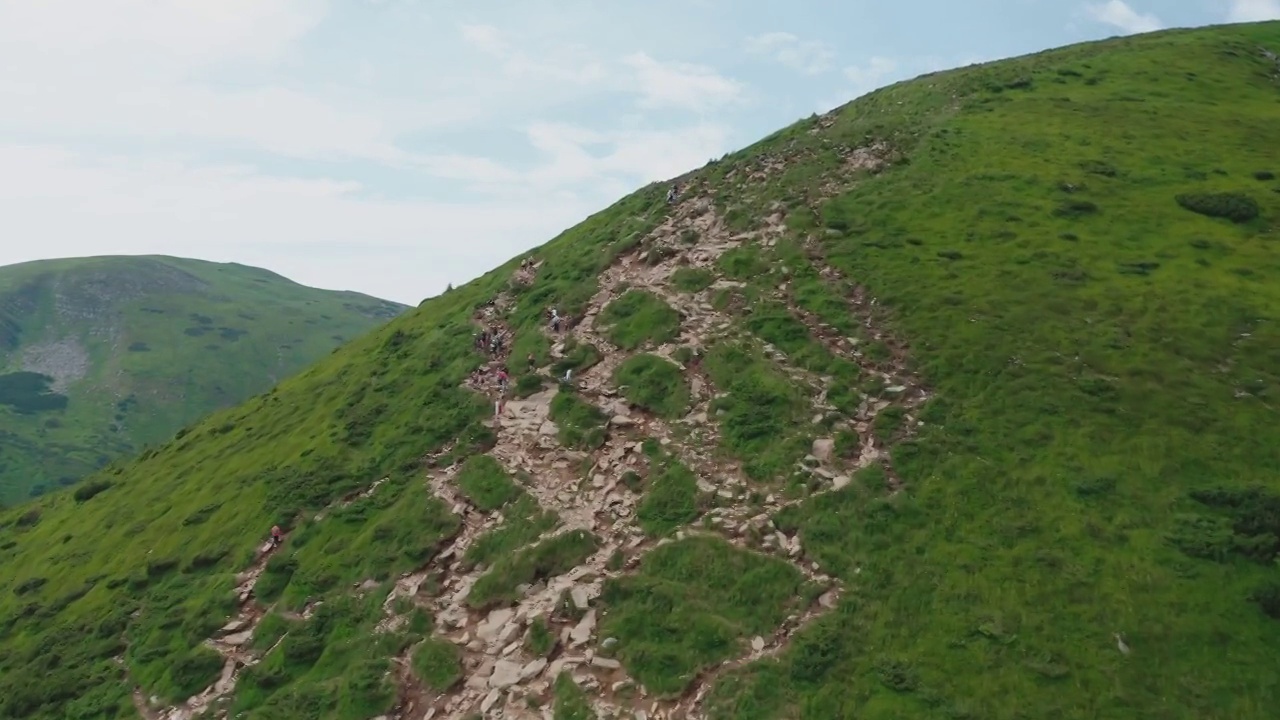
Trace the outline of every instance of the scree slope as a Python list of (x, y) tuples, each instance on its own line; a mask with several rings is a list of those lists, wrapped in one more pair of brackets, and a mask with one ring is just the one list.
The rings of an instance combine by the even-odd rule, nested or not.
[[(1055, 718), (1268, 719), (1280, 705), (1280, 497), (1276, 378), (1280, 350), (1280, 181), (1280, 23), (1167, 32), (1072, 47), (933, 75), (885, 88), (685, 175), (672, 205), (664, 184), (646, 187), (535, 250), (361, 338), (271, 391), (203, 420), (138, 460), (99, 471), (78, 487), (3, 514), (0, 524), (0, 717), (9, 718), (319, 718)], [(492, 367), (505, 361), (514, 378), (500, 405)], [(476, 347), (476, 332), (501, 335), (498, 353)], [(279, 549), (262, 546), (272, 522), (287, 530)]]
[(334, 292), (305, 287), (268, 271), (246, 266), (157, 256), (108, 256), (32, 262), (0, 267), (0, 504), (12, 504), (74, 482), (112, 460), (170, 439), (176, 431), (212, 410), (237, 404), (321, 358), (332, 349), (401, 313), (406, 307), (355, 293)]

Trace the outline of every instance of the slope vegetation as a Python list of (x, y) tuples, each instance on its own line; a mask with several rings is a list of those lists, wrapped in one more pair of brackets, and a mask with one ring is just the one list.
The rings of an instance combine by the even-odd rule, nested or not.
[(405, 307), (358, 294), (306, 288), (271, 272), (245, 266), (163, 257), (106, 257), (31, 262), (0, 268), (0, 504), (12, 504), (74, 482), (113, 459), (170, 439), (176, 431), (214, 409), (228, 407), (267, 389), (345, 342), (402, 312)]
[[(1280, 190), (1280, 23), (1149, 34), (933, 75), (881, 90), (684, 176), (679, 201), (666, 205), (663, 186), (646, 187), (538, 249), (358, 340), (267, 394), (206, 419), (176, 441), (0, 519), (0, 718), (116, 717), (385, 718), (1272, 718), (1280, 698), (1273, 671), (1280, 661), (1280, 432), (1271, 396), (1280, 349), (1276, 235)], [(282, 547), (261, 546), (273, 521), (288, 529)], [(503, 396), (492, 371), (505, 362), (515, 376)], [(550, 327), (549, 308), (569, 321)]]

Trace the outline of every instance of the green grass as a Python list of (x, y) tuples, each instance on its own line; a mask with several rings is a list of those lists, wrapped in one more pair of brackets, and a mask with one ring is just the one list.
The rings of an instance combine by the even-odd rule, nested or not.
[[(1237, 493), (1255, 484), (1275, 498), (1277, 454), (1269, 396), (1280, 338), (1266, 320), (1280, 310), (1280, 294), (1264, 282), (1280, 269), (1272, 244), (1280, 198), (1254, 190), (1256, 165), (1277, 162), (1276, 87), (1260, 70), (1257, 46), (1280, 47), (1280, 26), (1274, 23), (1127, 39), (936, 76), (930, 85), (901, 84), (860, 101), (862, 112), (843, 114), (832, 132), (853, 137), (877, 121), (915, 128), (921, 140), (904, 144), (912, 163), (861, 184), (821, 209), (832, 236), (822, 247), (829, 263), (869, 286), (893, 312), (895, 329), (916, 346), (915, 360), (937, 393), (918, 439), (893, 451), (910, 493), (890, 500), (869, 489), (852, 489), (811, 502), (783, 519), (801, 530), (807, 550), (847, 580), (858, 578), (859, 590), (780, 661), (755, 667), (720, 686), (721, 718), (834, 717), (855, 706), (861, 716), (1264, 718), (1280, 697), (1261, 669), (1275, 664), (1280, 627), (1251, 600), (1278, 573), (1273, 554), (1265, 563), (1237, 548), (1257, 548), (1264, 521), (1245, 522), (1195, 501), (1193, 493), (1222, 485)], [(1262, 207), (1259, 219), (1239, 224), (1189, 213), (1174, 200), (1181, 194), (1252, 194)], [(1098, 213), (1068, 219), (1054, 214), (1071, 193), (1097, 206)], [(1030, 77), (1032, 88), (991, 92), (997, 80)], [(1111, 632), (1123, 631), (1134, 655), (1118, 653)], [(942, 96), (965, 97), (953, 113), (936, 106)], [(1220, 127), (1228, 101), (1241, 121)], [(900, 104), (902, 110), (874, 122), (874, 111)]]
[(700, 268), (682, 267), (672, 273), (670, 280), (671, 286), (682, 292), (689, 293), (699, 292), (710, 286), (716, 279), (714, 273), (708, 270)]
[(495, 606), (515, 604), (521, 596), (519, 586), (534, 583), (565, 572), (575, 567), (592, 554), (598, 547), (599, 539), (587, 531), (573, 530), (544, 540), (536, 545), (521, 550), (515, 554), (499, 558), (490, 569), (476, 581), (466, 599), (468, 605), (478, 609), (487, 609)]
[(697, 671), (736, 654), (753, 635), (768, 635), (784, 618), (798, 595), (803, 578), (795, 568), (780, 560), (740, 550), (719, 539), (693, 537), (657, 548), (644, 558), (636, 575), (607, 580), (600, 600), (607, 611), (602, 617), (599, 635), (619, 638), (618, 656), (631, 674), (651, 692), (666, 696), (679, 694)]
[(553, 687), (554, 703), (554, 720), (596, 720), (597, 716), (592, 707), (586, 695), (585, 691), (576, 684), (569, 673), (563, 672), (555, 678)]
[(684, 464), (674, 457), (663, 455), (651, 461), (651, 468), (642, 500), (637, 507), (636, 518), (641, 528), (651, 536), (669, 535), (679, 528), (695, 521), (701, 512), (696, 476)]
[[(74, 482), (109, 462), (170, 439), (176, 431), (212, 411), (239, 403), (321, 358), (336, 347), (400, 313), (405, 307), (358, 294), (307, 288), (260, 268), (157, 256), (107, 257), (36, 261), (0, 267), (0, 435), (6, 448), (0, 459), (0, 504), (12, 505)], [(38, 382), (38, 373), (19, 372), (28, 352), (45, 358), (41, 372), (66, 372), (82, 363), (83, 371), (54, 380), (53, 390)]]
[(578, 449), (594, 449), (600, 447), (606, 439), (606, 425), (608, 418), (595, 406), (579, 397), (566, 386), (552, 398), (549, 410), (549, 417), (558, 427), (560, 441), (567, 447)]
[[(1280, 51), (1280, 23), (1129, 37), (949, 72), (879, 90), (834, 115), (827, 129), (808, 119), (695, 172), (689, 187), (705, 187), (728, 226), (750, 230), (779, 202), (790, 234), (768, 250), (751, 243), (721, 257), (715, 273), (747, 283), (712, 295), (749, 337), (711, 345), (701, 365), (722, 397), (712, 406), (724, 447), (757, 480), (787, 475), (821, 426), (810, 425), (816, 388), (800, 387), (758, 348), (767, 339), (815, 372), (842, 375), (768, 296), (789, 276), (786, 301), (859, 341), (865, 359), (888, 367), (902, 346), (931, 394), (914, 437), (901, 439), (907, 416), (876, 421), (904, 490), (888, 497), (883, 468), (867, 469), (846, 489), (810, 499), (775, 518), (844, 589), (838, 607), (800, 630), (778, 657), (744, 667), (715, 682), (710, 708), (716, 718), (924, 717), (1269, 720), (1280, 703), (1280, 568), (1277, 564), (1280, 440), (1276, 412), (1280, 254), (1274, 241), (1280, 194), (1257, 173), (1280, 169), (1280, 89), (1259, 47)], [(248, 718), (371, 717), (388, 711), (395, 697), (385, 678), (389, 658), (423, 640), (421, 628), (395, 636), (372, 633), (388, 585), (357, 598), (345, 579), (388, 579), (425, 558), (455, 524), (421, 487), (423, 457), (455, 444), (437, 468), (487, 452), (495, 441), (485, 401), (457, 387), (482, 359), (471, 349), (471, 312), (506, 286), (519, 258), (357, 339), (271, 391), (214, 414), (133, 461), (115, 463), (87, 478), (80, 496), (60, 490), (0, 516), (0, 720), (132, 717), (131, 689), (173, 698), (217, 675), (199, 643), (232, 614), (230, 592), (274, 521), (295, 529), (261, 586), (293, 604), (314, 593), (328, 610), (287, 635), (238, 685), (233, 708)], [(754, 634), (768, 634), (812, 593), (792, 565), (697, 536), (656, 548), (635, 571), (605, 583), (598, 635), (618, 637), (617, 655), (652, 694), (679, 693), (697, 669), (737, 655)], [(596, 291), (598, 274), (665, 218), (664, 186), (651, 184), (534, 251), (544, 263), (532, 285), (515, 289), (510, 323), (522, 348), (549, 362), (542, 314), (549, 305), (579, 317)], [(520, 586), (571, 568), (596, 549), (594, 537), (570, 534), (534, 546), (537, 509), (517, 496), (481, 554), (490, 568), (470, 598), (475, 608), (511, 603)], [(606, 418), (567, 390), (552, 408), (568, 445), (599, 447)], [(637, 350), (673, 331), (655, 304), (638, 300), (610, 326)], [(895, 164), (846, 179), (841, 196), (820, 197), (844, 166), (843, 150), (884, 140)], [(310, 519), (334, 500), (391, 476), (370, 501)], [(573, 343), (559, 371), (600, 361), (597, 350)], [(857, 292), (878, 326), (865, 329), (846, 301)], [(747, 178), (764, 157), (787, 166), (763, 181)], [(557, 714), (575, 713), (570, 688), (557, 692)], [(878, 379), (860, 376), (844, 384), (879, 393)], [(1112, 632), (1123, 633), (1133, 653), (1119, 653)], [(827, 265), (850, 281), (818, 274)]]
[(486, 455), (479, 455), (469, 458), (459, 469), (455, 482), (459, 489), (483, 512), (491, 512), (520, 497), (523, 493), (493, 457)]
[(647, 354), (636, 354), (623, 361), (615, 371), (614, 378), (615, 383), (630, 402), (666, 419), (675, 419), (687, 414), (691, 398), (690, 390), (682, 375), (680, 368), (669, 361), (658, 356)]
[(520, 496), (503, 510), (504, 520), (502, 524), (477, 538), (468, 548), (463, 559), (471, 566), (482, 564), (491, 565), (500, 558), (509, 556), (538, 539), (541, 535), (553, 529), (559, 524), (559, 520), (554, 513), (543, 511), (532, 497), (522, 492)]
[(267, 570), (254, 591), (265, 603), (281, 598), (288, 607), (299, 608), (310, 598), (369, 579), (383, 581), (424, 564), (432, 558), (445, 541), (457, 533), (461, 526), (459, 519), (417, 480), (392, 480), (372, 495), (333, 512), (322, 521), (305, 524), (294, 531), (285, 547), (268, 563)]
[(579, 342), (574, 336), (564, 340), (564, 356), (552, 364), (552, 370), (557, 378), (562, 377), (568, 371), (581, 372), (597, 364), (602, 358), (598, 349), (589, 343)]
[(389, 657), (407, 648), (415, 639), (410, 635), (374, 633), (373, 627), (381, 613), (381, 597), (375, 594), (364, 598), (336, 598), (317, 607), (315, 615), (300, 627), (291, 630), (279, 647), (266, 655), (261, 663), (245, 670), (237, 686), (232, 710), (236, 716), (256, 720), (281, 716), (293, 720), (319, 715), (352, 720), (386, 712), (394, 703), (396, 694), (385, 676), (390, 669)]
[(718, 387), (729, 395), (713, 402), (713, 410), (724, 412), (720, 419), (723, 445), (743, 461), (744, 469), (751, 478), (764, 481), (774, 480), (804, 455), (811, 439), (802, 431), (811, 413), (811, 405), (804, 391), (796, 386), (754, 348), (739, 342), (723, 342), (714, 346), (707, 352), (704, 367)]
[(412, 657), (412, 667), (417, 677), (432, 691), (442, 693), (446, 691), (461, 679), (463, 671), (458, 647), (451, 642), (436, 638), (428, 638), (414, 649)]
[(623, 349), (632, 350), (647, 345), (659, 346), (673, 340), (680, 334), (680, 315), (658, 296), (644, 290), (630, 290), (608, 304), (599, 316), (600, 323), (607, 328), (607, 335), (611, 342)]
[(525, 650), (537, 657), (547, 657), (557, 645), (557, 637), (548, 626), (544, 618), (539, 615), (530, 624), (524, 642)]

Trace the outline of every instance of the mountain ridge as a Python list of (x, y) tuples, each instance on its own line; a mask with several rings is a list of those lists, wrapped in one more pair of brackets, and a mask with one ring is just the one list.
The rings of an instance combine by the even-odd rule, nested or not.
[[(899, 83), (786, 129), (694, 172), (672, 205), (650, 184), (540, 247), (360, 338), (272, 390), (197, 423), (170, 443), (0, 519), (0, 717), (145, 717), (341, 718), (803, 718), (860, 717), (1267, 718), (1280, 699), (1271, 677), (1280, 647), (1280, 490), (1269, 470), (1280, 464), (1271, 395), (1280, 345), (1277, 250), (1280, 77), (1280, 22), (1160, 33), (1061, 49)], [(281, 548), (261, 545), (273, 523), (287, 530)], [(505, 404), (493, 370), (513, 370)], [(18, 668), (44, 670), (39, 684), (19, 679)], [(501, 333), (496, 354), (479, 334)]]
[[(0, 500), (12, 503), (52, 487), (70, 484), (88, 471), (142, 446), (159, 443), (210, 409), (232, 403), (266, 387), (336, 346), (342, 339), (392, 317), (405, 307), (355, 293), (324, 291), (305, 287), (274, 272), (238, 264), (213, 263), (159, 255), (106, 256), (28, 262), (0, 268), (0, 387), (11, 387), (0, 404), (0, 435), (7, 449), (0, 471)], [(242, 340), (248, 335), (285, 333), (275, 357), (265, 348), (269, 338)], [(290, 330), (295, 317), (302, 329)], [(243, 374), (234, 366), (243, 360)], [(292, 345), (307, 346), (294, 353)]]

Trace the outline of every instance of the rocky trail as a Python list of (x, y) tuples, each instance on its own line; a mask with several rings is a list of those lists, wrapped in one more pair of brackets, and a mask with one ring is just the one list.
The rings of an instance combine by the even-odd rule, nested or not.
[[(379, 633), (403, 630), (414, 606), (431, 613), (436, 636), (457, 646), (463, 678), (443, 694), (426, 689), (412, 669), (414, 645), (393, 660), (390, 674), (399, 695), (394, 711), (380, 720), (462, 720), (466, 718), (552, 718), (553, 685), (562, 671), (584, 690), (598, 716), (658, 720), (704, 717), (703, 701), (719, 676), (756, 660), (782, 652), (796, 631), (837, 605), (844, 587), (806, 555), (799, 535), (786, 536), (771, 522), (776, 513), (813, 496), (785, 498), (774, 489), (752, 482), (721, 448), (712, 402), (723, 395), (697, 365), (703, 348), (743, 335), (732, 311), (715, 309), (711, 293), (744, 285), (721, 279), (698, 293), (681, 293), (672, 288), (671, 275), (681, 267), (713, 269), (723, 253), (749, 242), (772, 246), (787, 234), (785, 210), (775, 205), (758, 230), (731, 233), (709, 197), (691, 196), (672, 204), (664, 221), (599, 276), (599, 287), (581, 318), (567, 318), (560, 328), (545, 327), (553, 360), (563, 357), (568, 339), (596, 347), (600, 360), (567, 378), (554, 378), (549, 366), (536, 369), (551, 386), (516, 400), (497, 387), (496, 372), (509, 363), (514, 334), (505, 320), (513, 299), (504, 291), (475, 312), (476, 350), (484, 362), (463, 384), (493, 401), (496, 442), (487, 453), (556, 523), (526, 548), (569, 533), (589, 532), (598, 542), (592, 554), (574, 568), (520, 586), (515, 604), (479, 607), (468, 604), (472, 588), (491, 568), (468, 562), (465, 555), (478, 539), (508, 523), (504, 509), (483, 512), (457, 487), (458, 464), (440, 468), (428, 462), (426, 488), (462, 520), (461, 530), (423, 567), (398, 579), (384, 601)], [(685, 537), (710, 535), (748, 551), (786, 560), (820, 591), (810, 606), (795, 609), (772, 634), (745, 639), (742, 654), (699, 672), (678, 697), (652, 697), (612, 655), (619, 639), (598, 637), (599, 598), (606, 580), (635, 570), (650, 550)], [(904, 435), (917, 427), (916, 411), (929, 395), (907, 369), (905, 348), (878, 328), (873, 300), (856, 293), (849, 310), (866, 331), (865, 337), (847, 337), (797, 305), (786, 281), (768, 292), (767, 299), (785, 304), (831, 355), (856, 363), (865, 377), (877, 378), (886, 389), (879, 397), (865, 396), (854, 417), (844, 417), (825, 397), (832, 380), (795, 365), (779, 349), (764, 344), (765, 355), (783, 374), (810, 390), (815, 423), (839, 415), (833, 429), (855, 432), (859, 440), (856, 458), (836, 456), (832, 437), (819, 437), (795, 467), (818, 482), (817, 494), (843, 488), (857, 470), (879, 463), (889, 472), (891, 490), (901, 485), (872, 426), (879, 413), (896, 404), (905, 414)], [(648, 351), (680, 366), (691, 388), (691, 405), (686, 417), (666, 421), (629, 404), (614, 383), (614, 373), (629, 353), (611, 343), (600, 312), (629, 289), (651, 292), (680, 314), (680, 336)], [(642, 495), (624, 481), (629, 474), (646, 475), (650, 461), (643, 449), (649, 439), (692, 470), (706, 502), (698, 520), (670, 537), (649, 537), (635, 518)], [(179, 707), (144, 714), (158, 720), (187, 720), (232, 693), (239, 670), (262, 657), (244, 649), (265, 612), (251, 593), (271, 554), (266, 551), (240, 578), (241, 612), (208, 643), (227, 660), (220, 680)], [(578, 449), (564, 446), (550, 410), (555, 399), (567, 386), (606, 417), (608, 430), (598, 448)], [(524, 641), (534, 623), (545, 624), (557, 641), (547, 655), (535, 655)], [(515, 271), (514, 283), (535, 283), (540, 263), (530, 258)], [(890, 356), (874, 361), (863, 351), (867, 339), (885, 344)], [(681, 348), (695, 348), (693, 360), (677, 360)], [(767, 164), (756, 171), (767, 175), (777, 170)], [(824, 267), (825, 279), (841, 280)]]
[[(650, 351), (672, 361), (679, 346), (704, 347), (735, 332), (732, 316), (714, 310), (704, 293), (683, 296), (669, 288), (670, 275), (679, 266), (711, 267), (722, 253), (749, 241), (769, 243), (785, 232), (784, 215), (775, 212), (761, 231), (729, 236), (707, 199), (694, 199), (653, 232), (647, 249), (622, 258), (600, 276), (600, 287), (583, 317), (560, 332), (546, 331), (553, 342), (552, 357), (560, 357), (568, 337), (596, 346), (602, 358), (569, 380), (577, 394), (603, 412), (611, 429), (602, 447), (589, 452), (561, 447), (549, 410), (559, 386), (523, 398), (502, 401), (483, 370), (467, 385), (495, 399), (497, 443), (490, 453), (512, 477), (529, 479), (523, 486), (545, 511), (556, 513), (562, 523), (541, 538), (587, 529), (601, 539), (600, 549), (573, 571), (527, 586), (519, 603), (480, 614), (466, 607), (466, 593), (484, 570), (480, 567), (448, 580), (435, 605), (440, 634), (465, 650), (466, 681), (437, 700), (421, 717), (464, 718), (475, 711), (492, 718), (551, 717), (545, 704), (558, 671), (565, 670), (588, 692), (599, 715), (662, 718), (701, 718), (701, 704), (717, 676), (784, 649), (795, 631), (837, 604), (842, 587), (805, 556), (799, 538), (778, 532), (769, 519), (778, 511), (803, 499), (781, 500), (770, 494), (754, 509), (744, 502), (751, 486), (737, 464), (716, 451), (717, 431), (707, 412), (716, 390), (696, 369), (688, 368), (694, 402), (688, 417), (670, 424), (622, 401), (611, 377), (627, 354), (612, 344), (597, 326), (600, 312), (627, 289), (643, 289), (663, 299), (681, 315), (681, 336)], [(641, 448), (645, 438), (656, 440), (697, 474), (699, 490), (724, 502), (706, 512), (707, 530), (690, 527), (675, 537), (712, 534), (748, 551), (770, 554), (791, 561), (808, 580), (826, 588), (812, 606), (790, 616), (771, 636), (752, 638), (744, 655), (703, 671), (679, 698), (648, 698), (643, 688), (632, 688), (624, 707), (620, 707), (616, 691), (632, 684), (617, 661), (599, 654), (600, 645), (617, 641), (606, 637), (591, 647), (597, 610), (591, 605), (606, 579), (633, 570), (648, 551), (674, 538), (649, 539), (634, 521), (639, 496), (622, 485), (621, 476), (646, 464)], [(868, 425), (892, 401), (868, 399), (850, 424), (863, 440), (859, 461), (848, 469), (833, 461), (831, 439), (820, 438), (801, 466), (828, 481), (827, 490), (845, 486), (851, 471), (886, 460)], [(896, 389), (915, 406), (926, 397), (918, 383), (864, 361), (854, 340), (836, 337), (833, 329), (800, 312), (786, 296), (784, 285), (774, 297), (787, 303), (834, 355), (855, 361)], [(537, 617), (559, 632), (561, 645), (548, 659), (528, 655), (519, 641)], [(835, 411), (822, 397), (825, 379), (789, 364), (783, 353), (768, 347), (766, 352), (788, 376), (816, 390), (815, 412)], [(478, 326), (505, 328), (500, 315), (510, 299), (501, 296), (477, 315)], [(556, 603), (567, 593), (583, 616), (577, 622), (558, 617)], [(703, 240), (689, 248), (677, 238), (686, 228), (695, 227)], [(522, 282), (532, 282), (537, 265), (522, 268)], [(489, 371), (506, 363), (506, 356), (490, 358)], [(648, 254), (662, 247), (663, 260), (651, 264)], [(626, 561), (610, 570), (610, 559), (620, 552)], [(419, 718), (411, 711), (393, 717)]]

